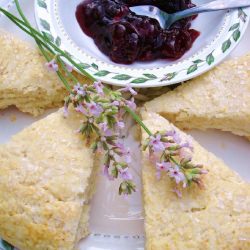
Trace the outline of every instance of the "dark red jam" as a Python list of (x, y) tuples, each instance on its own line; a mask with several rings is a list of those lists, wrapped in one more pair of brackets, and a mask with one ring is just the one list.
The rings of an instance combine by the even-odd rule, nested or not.
[(166, 30), (161, 28), (159, 22), (155, 19), (145, 16), (138, 15), (129, 9), (129, 7), (141, 5), (153, 5), (169, 13), (171, 13), (195, 6), (188, 0), (85, 0), (77, 7), (76, 14), (77, 21), (84, 32), (93, 39), (98, 48), (112, 60), (117, 63), (130, 64), (136, 61), (149, 61), (157, 59), (179, 59), (184, 53), (190, 49), (193, 43), (199, 35), (199, 32), (190, 28), (191, 22), (193, 18), (187, 18), (177, 22)]

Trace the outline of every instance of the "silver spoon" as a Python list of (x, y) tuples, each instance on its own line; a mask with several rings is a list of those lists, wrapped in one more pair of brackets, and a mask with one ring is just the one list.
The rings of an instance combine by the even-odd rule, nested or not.
[(216, 0), (192, 8), (181, 11), (171, 14), (169, 14), (163, 11), (156, 7), (148, 5), (144, 5), (140, 6), (130, 7), (131, 10), (138, 14), (141, 14), (153, 17), (154, 18), (158, 19), (162, 25), (165, 29), (169, 28), (172, 24), (181, 19), (201, 13), (206, 12), (231, 9), (250, 6), (250, 0)]

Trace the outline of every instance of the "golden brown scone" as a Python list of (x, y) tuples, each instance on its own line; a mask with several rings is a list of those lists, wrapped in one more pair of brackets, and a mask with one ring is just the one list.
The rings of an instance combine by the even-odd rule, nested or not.
[[(31, 45), (21, 40), (3, 32), (0, 32), (0, 46), (1, 50), (0, 57), (0, 110), (12, 105), (16, 106), (20, 110), (29, 113), (35, 116), (42, 114), (45, 109), (62, 106), (63, 100), (67, 93), (63, 85), (57, 76), (56, 73), (48, 71), (45, 66), (45, 58), (39, 53), (38, 49), (33, 48)], [(79, 79), (81, 79), (84, 83), (88, 83), (91, 81), (75, 73)]]
[(146, 109), (150, 112), (155, 112), (165, 117), (179, 127), (187, 129), (195, 128), (203, 130), (211, 128), (220, 129), (224, 131), (230, 131), (237, 135), (250, 137), (250, 54), (239, 58), (227, 61), (214, 69), (178, 87), (174, 90), (163, 95), (145, 104)]
[(93, 167), (93, 159), (92, 150), (86, 146), (82, 136), (75, 132), (80, 123), (80, 118), (77, 114), (72, 112), (67, 119), (63, 118), (62, 109), (35, 123), (12, 138), (8, 144), (0, 146), (0, 237), (22, 250), (72, 250), (80, 238), (82, 238), (88, 234), (88, 223), (89, 201), (93, 192), (94, 186), (95, 171)]
[[(183, 198), (178, 198), (173, 191), (174, 185), (167, 176), (162, 176), (161, 180), (156, 180), (155, 168), (149, 160), (146, 152), (143, 152), (142, 174), (143, 184), (143, 192), (145, 215), (146, 250), (185, 250), (243, 250), (250, 249), (250, 185), (242, 180), (238, 175), (226, 166), (223, 162), (200, 146), (198, 143), (193, 140), (194, 151), (193, 162), (203, 164), (205, 168), (210, 172), (205, 176), (204, 181), (206, 188), (203, 190), (194, 185), (183, 191)], [(154, 113), (150, 113), (142, 112), (142, 117), (144, 122), (152, 132), (171, 129), (172, 125), (164, 118)], [(147, 136), (143, 131), (142, 136), (142, 141), (146, 140)], [(188, 136), (182, 132), (180, 132), (183, 139)]]

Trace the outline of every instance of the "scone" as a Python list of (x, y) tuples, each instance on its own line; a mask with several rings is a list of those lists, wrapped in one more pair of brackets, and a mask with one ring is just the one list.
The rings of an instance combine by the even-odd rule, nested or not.
[(88, 234), (89, 202), (94, 189), (94, 183), (96, 169), (93, 165), (94, 158), (92, 154), (92, 150), (86, 145), (81, 135), (75, 132), (79, 125), (80, 117), (73, 111), (66, 120), (63, 117), (63, 110), (58, 111), (32, 125), (13, 137), (9, 143), (0, 146), (0, 239), (1, 237), (21, 250), (40, 250), (44, 249), (57, 250), (72, 250), (79, 240)]
[[(194, 150), (193, 161), (195, 163), (204, 165), (205, 169), (209, 170), (208, 174), (204, 176), (205, 189), (200, 189), (196, 184), (182, 191), (182, 198), (178, 198), (173, 191), (174, 185), (168, 177), (163, 175), (160, 180), (156, 179), (155, 168), (150, 161), (147, 153), (143, 151), (142, 175), (145, 216), (146, 250), (237, 250), (245, 250), (250, 249), (250, 185), (245, 182), (234, 172), (226, 166), (223, 162), (200, 146), (197, 142), (193, 141)], [(170, 130), (173, 126), (164, 118), (154, 113), (150, 113), (142, 112), (142, 118), (148, 128), (153, 132), (165, 130)], [(146, 140), (147, 136), (144, 131), (142, 134), (142, 141)], [(180, 132), (181, 138), (187, 138), (186, 134)]]
[(194, 128), (205, 130), (211, 128), (219, 129), (225, 131), (230, 131), (234, 134), (250, 138), (250, 53), (240, 58), (227, 61), (209, 72), (181, 85), (174, 90), (163, 95), (145, 104), (146, 109), (150, 112), (155, 112), (165, 117), (179, 127), (187, 129)]
[[(48, 71), (45, 66), (45, 58), (39, 53), (38, 49), (33, 48), (31, 45), (21, 40), (3, 32), (0, 32), (0, 46), (1, 50), (0, 57), (0, 109), (3, 109), (9, 106), (14, 105), (20, 110), (36, 116), (44, 112), (45, 109), (62, 106), (63, 100), (67, 93), (66, 90), (55, 73)], [(82, 82), (87, 83), (91, 82), (78, 74), (77, 76)]]

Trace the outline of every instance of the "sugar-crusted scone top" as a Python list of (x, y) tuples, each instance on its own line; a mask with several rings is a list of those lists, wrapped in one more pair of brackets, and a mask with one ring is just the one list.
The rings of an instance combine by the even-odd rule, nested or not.
[[(77, 232), (81, 222), (83, 214), (83, 206), (88, 199), (88, 195), (86, 193), (89, 183), (93, 165), (93, 158), (91, 149), (85, 145), (85, 143), (81, 136), (75, 132), (79, 125), (80, 119), (77, 114), (72, 114), (66, 119), (64, 119), (62, 110), (61, 110), (34, 124), (15, 136), (8, 144), (0, 146), (0, 234), (3, 238), (22, 250), (39, 250), (43, 249), (60, 250), (72, 250), (76, 242)], [(79, 229), (83, 232), (83, 228)]]
[[(14, 105), (23, 112), (27, 112), (33, 115), (38, 115), (42, 113), (47, 109), (53, 107), (61, 107), (67, 92), (63, 84), (57, 76), (55, 72), (49, 72), (45, 65), (45, 59), (38, 49), (34, 48), (28, 43), (12, 36), (4, 31), (0, 31), (0, 46), (1, 50), (0, 57), (0, 109), (3, 109), (9, 106)], [(88, 83), (92, 81), (74, 72), (75, 76), (83, 83)]]
[(182, 128), (196, 128), (200, 129), (215, 128), (232, 132), (238, 135), (250, 137), (250, 54), (239, 58), (227, 61), (205, 74), (179, 86), (174, 90), (163, 95), (145, 104), (146, 109), (151, 112), (156, 112), (166, 117), (176, 125)]
[[(159, 182), (156, 178), (155, 168), (150, 161), (146, 152), (143, 153), (143, 164), (142, 168), (144, 206), (145, 214), (146, 249), (149, 250), (181, 250), (185, 249), (194, 250), (203, 250), (208, 249), (221, 250), (250, 249), (250, 185), (246, 183), (234, 172), (227, 167), (223, 162), (200, 146), (198, 143), (193, 140), (194, 151), (193, 161), (198, 164), (202, 164), (210, 171), (204, 178), (205, 188), (204, 190), (195, 185), (183, 190), (183, 197), (179, 199), (173, 191), (174, 185), (167, 176), (163, 176)], [(150, 113), (142, 112), (142, 118), (148, 128), (153, 132), (171, 129), (172, 125), (164, 118), (154, 113)], [(145, 141), (147, 136), (143, 131), (142, 141)], [(187, 137), (183, 132), (180, 132), (183, 139)]]

